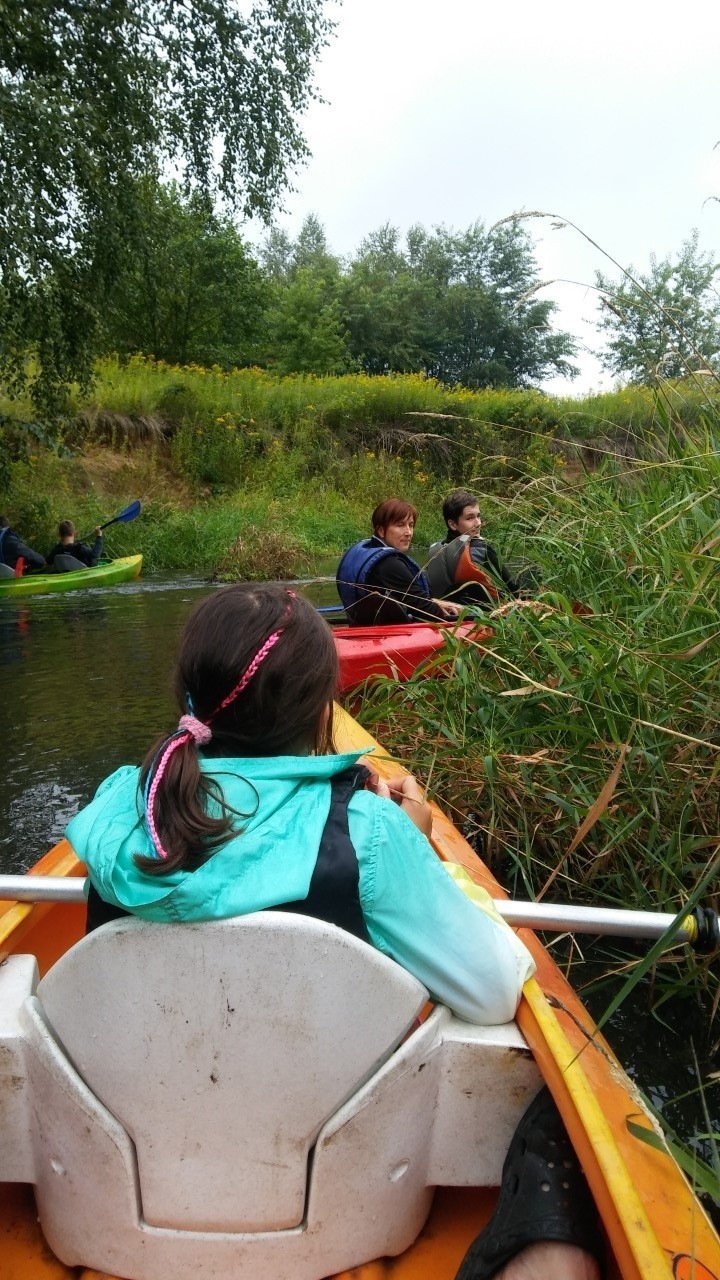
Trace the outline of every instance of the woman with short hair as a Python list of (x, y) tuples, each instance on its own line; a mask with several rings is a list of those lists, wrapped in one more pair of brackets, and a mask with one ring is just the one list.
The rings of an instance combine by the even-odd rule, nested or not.
[(380, 503), (371, 514), (373, 535), (356, 543), (343, 554), (336, 576), (338, 591), (350, 624), (359, 626), (388, 625), (410, 621), (446, 621), (458, 617), (459, 606), (432, 598), (427, 579), (421, 568), (409, 555), (418, 511), (411, 503), (397, 498), (389, 498)]

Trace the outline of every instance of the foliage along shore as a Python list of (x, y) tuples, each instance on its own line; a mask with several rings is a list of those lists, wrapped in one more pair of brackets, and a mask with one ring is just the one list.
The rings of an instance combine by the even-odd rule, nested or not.
[(411, 499), (419, 508), (418, 542), (428, 542), (440, 532), (439, 504), (447, 489), (463, 482), (487, 497), (494, 536), (511, 539), (510, 551), (521, 554), (503, 498), (532, 479), (597, 467), (606, 457), (629, 457), (652, 449), (668, 418), (679, 416), (687, 429), (716, 414), (717, 392), (699, 380), (665, 385), (661, 392), (635, 387), (578, 400), (554, 398), (537, 391), (450, 388), (422, 375), (275, 376), (259, 369), (223, 370), (172, 366), (138, 357), (100, 361), (92, 393), (75, 393), (63, 418), (38, 423), (28, 402), (0, 397), (0, 504), (31, 544), (52, 545), (58, 520), (71, 514), (78, 527), (89, 529), (135, 496), (146, 504), (141, 521), (110, 533), (110, 554), (143, 552), (147, 571), (270, 578), (280, 572), (302, 573), (313, 556), (334, 555), (367, 529), (370, 510), (391, 492)]
[[(512, 896), (676, 912), (687, 902), (719, 907), (720, 835), (717, 785), (720, 765), (720, 435), (717, 422), (683, 433), (668, 416), (649, 457), (606, 462), (599, 474), (568, 478), (548, 472), (524, 483), (506, 502), (514, 544), (535, 567), (543, 588), (540, 598), (525, 605), (505, 605), (487, 617), (494, 634), (486, 647), (451, 641), (436, 665), (401, 685), (384, 680), (365, 691), (362, 722), (394, 748), (480, 841), (486, 858)], [(702, 1031), (718, 1047), (717, 1013), (720, 1003), (717, 953), (708, 959), (683, 950), (650, 957), (656, 962), (652, 988), (657, 1009), (681, 992), (695, 999), (703, 987), (708, 998)], [(573, 601), (583, 602), (589, 612), (573, 614)]]

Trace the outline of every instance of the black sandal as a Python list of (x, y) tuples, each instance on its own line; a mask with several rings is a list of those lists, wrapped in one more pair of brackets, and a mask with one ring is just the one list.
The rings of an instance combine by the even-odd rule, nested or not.
[(494, 1214), (487, 1226), (471, 1245), (456, 1276), (456, 1280), (489, 1280), (526, 1246), (541, 1241), (553, 1241), (578, 1246), (601, 1261), (604, 1253), (596, 1208), (583, 1173), (559, 1113), (547, 1088), (543, 1088), (525, 1112), (512, 1139), (504, 1162), (500, 1192)]

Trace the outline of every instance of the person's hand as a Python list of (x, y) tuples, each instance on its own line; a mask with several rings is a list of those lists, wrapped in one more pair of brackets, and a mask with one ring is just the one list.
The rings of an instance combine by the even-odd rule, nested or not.
[(390, 791), (388, 785), (381, 777), (375, 768), (372, 760), (367, 757), (363, 757), (356, 762), (366, 769), (369, 775), (365, 785), (365, 789), (370, 791), (385, 798), (390, 798)]
[(435, 598), (433, 601), (441, 610), (446, 618), (453, 619), (457, 619), (461, 611), (461, 606), (454, 603)]
[(411, 773), (401, 773), (395, 778), (380, 778), (378, 771), (374, 767), (373, 762), (365, 757), (356, 763), (364, 764), (370, 776), (365, 784), (365, 791), (372, 791), (374, 795), (383, 796), (383, 800), (395, 800), (395, 804), (400, 805), (416, 828), (429, 838), (433, 825), (433, 812), (423, 794), (423, 790)]
[(363, 764), (370, 774), (365, 788), (384, 798), (391, 799), (401, 807), (414, 824), (426, 837), (430, 837), (432, 826), (432, 812), (416, 779), (410, 774), (399, 775), (394, 778), (382, 779), (369, 759), (365, 758), (358, 762)]
[(404, 811), (414, 824), (429, 839), (432, 828), (432, 812), (417, 781), (410, 773), (394, 779), (386, 780), (390, 796)]
[(94, 536), (97, 537), (95, 538), (102, 537), (102, 529), (100, 526), (96, 527), (94, 531)]

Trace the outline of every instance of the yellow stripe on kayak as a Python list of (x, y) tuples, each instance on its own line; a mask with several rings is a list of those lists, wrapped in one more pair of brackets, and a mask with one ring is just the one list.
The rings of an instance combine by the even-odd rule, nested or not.
[[(581, 1057), (568, 1040), (536, 979), (530, 978), (524, 988), (524, 997), (530, 1005), (545, 1042), (563, 1077), (563, 1084), (574, 1105), (603, 1176), (604, 1185), (612, 1202), (631, 1254), (635, 1273), (641, 1279), (667, 1277), (672, 1280), (670, 1260), (659, 1242), (613, 1134), (581, 1065)], [(621, 1265), (623, 1280), (630, 1280), (630, 1273)], [(616, 1250), (619, 1242), (615, 1236), (612, 1242)]]

